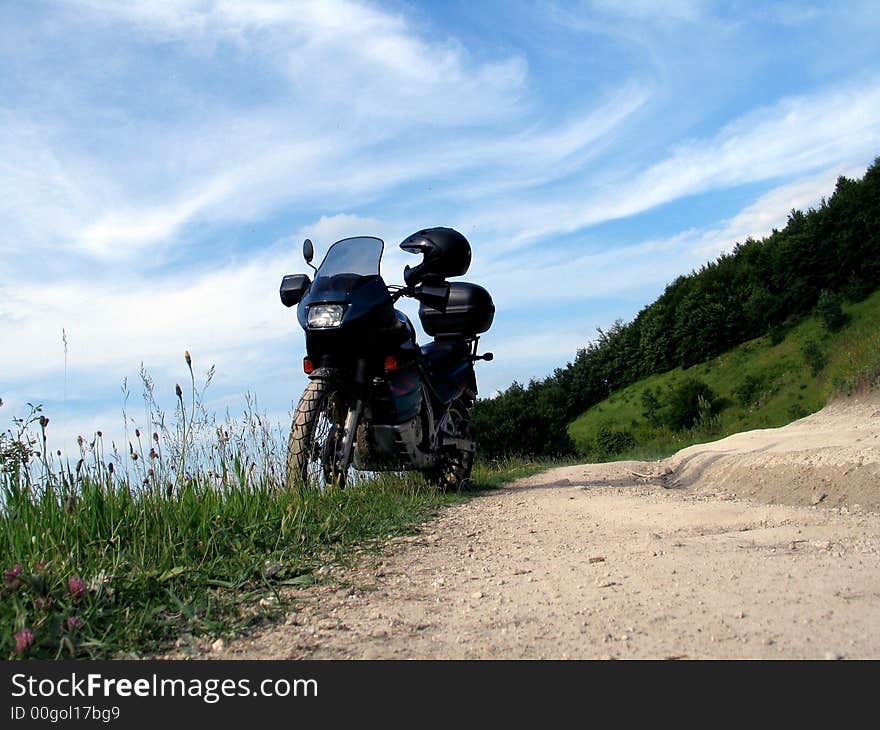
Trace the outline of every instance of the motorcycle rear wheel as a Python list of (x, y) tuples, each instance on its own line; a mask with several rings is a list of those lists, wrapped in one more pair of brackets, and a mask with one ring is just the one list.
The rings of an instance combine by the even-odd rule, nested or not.
[[(460, 491), (470, 489), (471, 485), (470, 479), (474, 460), (474, 452), (452, 448), (442, 450), (438, 466), (426, 473), (428, 480), (444, 491)], [(449, 431), (453, 436), (470, 439), (474, 439), (474, 428), (470, 416), (470, 410), (467, 403), (459, 399), (452, 403), (449, 409), (450, 421)]]
[(350, 464), (340, 464), (339, 455), (347, 408), (345, 401), (335, 384), (326, 380), (312, 380), (304, 391), (297, 408), (290, 431), (287, 453), (287, 469), (285, 483), (288, 489), (317, 489), (321, 491), (331, 488), (344, 488)]

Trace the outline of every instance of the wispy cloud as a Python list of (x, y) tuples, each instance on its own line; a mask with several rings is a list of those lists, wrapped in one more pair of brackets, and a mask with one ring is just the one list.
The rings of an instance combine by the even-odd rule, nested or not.
[[(845, 15), (818, 4), (729, 9), (710, 2), (548, 3), (536, 9), (481, 4), (437, 13), (432, 6), (337, 0), (171, 0), (159, 3), (63, 0), (0, 5), (0, 343), (16, 342), (0, 357), (0, 384), (11, 401), (55, 397), (62, 367), (60, 331), (69, 331), (71, 372), (91, 396), (144, 364), (171, 378), (187, 348), (228, 377), (219, 399), (264, 382), (277, 412), (290, 394), (277, 375), (299, 357), (303, 335), (276, 296), (281, 274), (306, 270), (299, 254), (302, 238), (313, 237), (320, 256), (332, 240), (349, 235), (377, 235), (387, 239), (384, 273), (394, 283), (411, 258), (395, 247), (404, 236), (426, 225), (450, 225), (465, 231), (475, 245), (471, 278), (488, 286), (499, 306), (498, 324), (485, 343), (503, 355), (481, 378), (518, 377), (545, 372), (598, 324), (614, 321), (668, 281), (749, 235), (764, 236), (794, 207), (806, 207), (831, 191), (836, 173), (859, 175), (880, 150), (880, 66), (876, 58), (877, 9), (856, 2)], [(534, 336), (525, 334), (531, 313), (571, 304)], [(717, 211), (691, 223), (682, 211), (693, 200)]]
[(569, 249), (551, 249), (539, 257), (530, 251), (517, 251), (501, 260), (490, 260), (476, 269), (477, 277), (486, 282), (499, 306), (506, 311), (579, 302), (584, 303), (621, 296), (649, 285), (662, 285), (733, 249), (734, 245), (749, 238), (764, 238), (775, 228), (783, 228), (792, 208), (803, 210), (818, 206), (822, 198), (830, 196), (838, 176), (858, 177), (864, 171), (856, 167), (835, 166), (820, 173), (772, 189), (732, 217), (705, 228), (690, 228), (665, 238), (647, 237), (630, 245), (607, 247), (599, 251), (578, 254)]
[[(8, 123), (1, 139), (6, 185), (24, 205), (5, 209), (12, 226), (8, 240), (52, 241), (99, 259), (133, 258), (151, 246), (174, 243), (187, 223), (246, 220), (272, 211), (280, 205), (315, 200), (331, 186), (338, 196), (372, 193), (419, 174), (398, 149), (390, 157), (392, 172), (383, 178), (381, 164), (375, 164), (371, 191), (360, 171), (390, 156), (374, 147), (420, 129), (449, 133), (497, 120), (517, 109), (527, 67), (515, 56), (479, 63), (456, 43), (426, 40), (401, 16), (352, 2), (170, 2), (155, 5), (95, 2), (70, 2), (70, 32), (61, 37), (49, 25), (31, 31), (49, 46), (63, 40), (55, 62), (70, 56), (71, 86), (57, 95), (0, 110)], [(243, 104), (222, 93), (225, 77), (234, 76), (242, 54), (263, 69), (252, 104)], [(101, 43), (110, 35), (131, 41), (126, 52), (111, 52), (105, 68), (81, 62), (78, 44)], [(161, 77), (161, 66), (136, 44), (161, 41), (181, 74), (172, 80)], [(170, 114), (139, 117), (129, 108), (146, 104), (169, 108)], [(118, 88), (116, 95), (89, 99), (91, 110), (84, 103), (97, 84)], [(97, 128), (104, 144), (99, 149), (89, 141)], [(62, 111), (75, 105), (79, 113), (71, 117)], [(45, 63), (44, 54), (33, 53), (35, 63)], [(39, 115), (54, 121), (35, 124)], [(426, 108), (425, 98), (441, 102)]]
[(873, 79), (867, 83), (784, 99), (776, 104), (748, 113), (726, 126), (709, 139), (693, 139), (679, 145), (665, 158), (641, 170), (609, 170), (601, 178), (551, 194), (552, 201), (504, 201), (478, 219), (482, 228), (490, 230), (511, 249), (555, 234), (568, 233), (602, 222), (634, 215), (675, 200), (709, 191), (757, 182), (782, 179), (816, 170), (842, 160), (852, 163), (868, 159), (880, 146), (880, 79)]

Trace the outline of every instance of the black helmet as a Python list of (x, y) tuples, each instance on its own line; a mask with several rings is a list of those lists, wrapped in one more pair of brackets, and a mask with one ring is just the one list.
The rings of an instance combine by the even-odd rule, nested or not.
[(404, 271), (404, 279), (408, 286), (413, 286), (428, 277), (446, 278), (463, 275), (467, 272), (471, 259), (471, 248), (466, 238), (460, 233), (450, 228), (436, 227), (418, 231), (407, 238), (400, 244), (400, 248), (411, 253), (423, 253), (423, 262), (414, 267), (407, 266)]

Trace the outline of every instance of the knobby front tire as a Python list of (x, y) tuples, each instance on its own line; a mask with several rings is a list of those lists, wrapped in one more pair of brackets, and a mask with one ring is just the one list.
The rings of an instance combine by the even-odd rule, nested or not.
[(329, 381), (317, 379), (311, 381), (303, 393), (294, 416), (289, 437), (287, 455), (286, 487), (291, 490), (306, 488), (326, 489), (333, 486), (344, 487), (348, 465), (337, 465), (337, 457), (347, 409), (335, 384)]

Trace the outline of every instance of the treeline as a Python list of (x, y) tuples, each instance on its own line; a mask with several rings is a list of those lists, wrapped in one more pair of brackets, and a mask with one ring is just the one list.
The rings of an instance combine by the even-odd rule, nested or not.
[(495, 398), (478, 400), (474, 410), (481, 455), (492, 458), (510, 455), (557, 456), (573, 453), (574, 447), (567, 434), (567, 425), (574, 418), (615, 391), (645, 377), (702, 362), (745, 341), (767, 334), (777, 342), (789, 327), (814, 309), (821, 298), (824, 307), (842, 299), (859, 302), (880, 286), (880, 156), (859, 181), (840, 177), (831, 197), (807, 212), (792, 210), (784, 230), (775, 230), (763, 239), (737, 243), (732, 252), (669, 284), (662, 295), (628, 323), (619, 321), (578, 352), (575, 360), (543, 380), (532, 380), (526, 387), (516, 382)]

